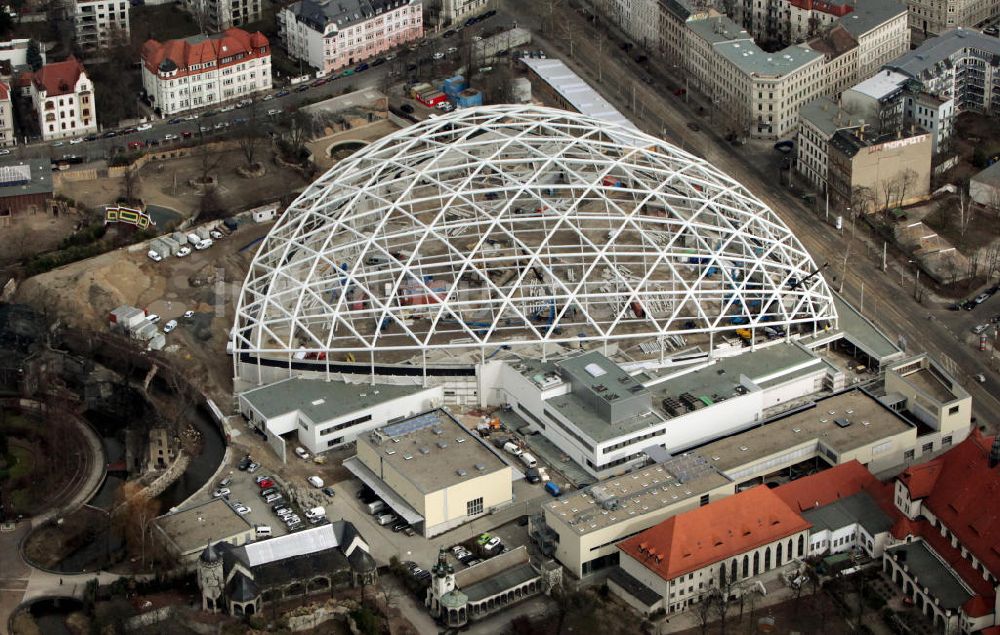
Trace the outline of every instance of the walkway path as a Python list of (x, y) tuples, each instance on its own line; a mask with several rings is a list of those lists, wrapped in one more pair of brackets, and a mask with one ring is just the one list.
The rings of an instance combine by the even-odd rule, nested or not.
[(100, 438), (92, 427), (84, 422), (78, 421), (78, 427), (85, 439), (89, 472), (73, 498), (60, 508), (54, 509), (30, 519), (31, 527), (38, 527), (58, 516), (80, 508), (94, 496), (103, 484), (106, 474), (107, 460), (103, 445)]

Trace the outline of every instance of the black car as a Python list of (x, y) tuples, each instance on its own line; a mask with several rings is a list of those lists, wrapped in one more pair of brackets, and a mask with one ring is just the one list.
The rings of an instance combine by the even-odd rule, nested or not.
[(288, 90), (283, 90), (278, 92), (274, 97), (278, 98), (284, 97), (290, 94)]
[(404, 521), (400, 521), (394, 524), (393, 524), (391, 528), (393, 532), (399, 532), (403, 530), (409, 524)]
[(387, 61), (385, 60), (387, 59), (379, 57), (381, 58), (377, 58), (371, 62), (371, 67), (375, 67), (383, 64)]
[(465, 26), (471, 26), (477, 23), (481, 18), (477, 17), (473, 17), (468, 19), (465, 21)]
[(322, 488), (322, 492), (329, 497), (333, 498), (335, 496), (335, 492), (332, 487), (327, 486), (327, 487)]
[(108, 131), (103, 134), (104, 139), (105, 138), (111, 138), (117, 136), (118, 133), (116, 131), (112, 130), (113, 131)]
[(402, 104), (400, 108), (401, 111), (408, 114), (412, 114), (414, 112), (414, 108), (412, 105), (408, 104)]
[(246, 471), (253, 462), (251, 457), (248, 455), (241, 460), (237, 466), (240, 471)]
[(309, 89), (311, 87), (307, 84), (302, 84), (304, 85), (301, 85), (295, 89), (295, 92), (303, 92)]
[(181, 118), (173, 118), (168, 121), (168, 123), (172, 125), (181, 124), (184, 120)]
[(83, 139), (88, 142), (89, 142), (97, 140), (99, 138), (97, 134), (90, 134), (92, 135), (88, 135)]
[(494, 9), (491, 9), (483, 14), (479, 19), (484, 20), (494, 16), (498, 12)]
[(357, 66), (354, 68), (355, 73), (360, 73), (368, 69), (370, 64), (366, 63), (362, 63)]
[(278, 493), (278, 492), (277, 488), (273, 487), (269, 488), (267, 488), (261, 491), (260, 494), (262, 497), (266, 497), (272, 494)]

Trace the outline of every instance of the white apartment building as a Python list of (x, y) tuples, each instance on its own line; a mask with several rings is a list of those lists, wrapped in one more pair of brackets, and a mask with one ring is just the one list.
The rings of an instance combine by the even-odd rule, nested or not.
[(14, 131), (13, 118), (13, 111), (10, 91), (10, 87), (7, 83), (0, 82), (0, 146), (11, 146), (16, 144), (16, 136)]
[(73, 56), (64, 61), (44, 65), (33, 77), (30, 88), (33, 109), (38, 118), (39, 128), (44, 141), (85, 135), (98, 131), (92, 82), (87, 77), (84, 66)]
[(418, 0), (341, 0), (335, 3), (324, 0), (301, 0), (288, 6), (279, 13), (279, 33), (290, 56), (303, 61), (325, 73), (352, 66), (422, 37), (422, 2)]
[(129, 0), (76, 0), (73, 4), (73, 19), (77, 45), (85, 51), (106, 48), (117, 43), (128, 43), (130, 35), (129, 15), (130, 5)]
[(1000, 0), (907, 0), (910, 28), (926, 35), (936, 35), (957, 27), (976, 27), (1000, 15)]
[(196, 22), (204, 32), (221, 32), (234, 27), (262, 20), (262, 0), (185, 0), (185, 7), (193, 16)]
[(441, 19), (444, 24), (457, 24), (472, 16), (478, 15), (488, 10), (490, 6), (490, 0), (443, 0), (441, 7)]
[(968, 110), (993, 115), (1000, 113), (1000, 39), (971, 30), (958, 28), (926, 41), (919, 47), (884, 65), (885, 69), (896, 71), (919, 83), (920, 91), (937, 98), (943, 103), (954, 99), (953, 109), (955, 115)]
[[(5, 61), (14, 69), (27, 66), (27, 55), (30, 39), (23, 38), (0, 42), (0, 61)], [(44, 65), (46, 59), (46, 54), (43, 46), (39, 46), (39, 54)]]
[(270, 45), (266, 37), (259, 32), (251, 34), (235, 27), (222, 33), (206, 36), (200, 35), (162, 43), (155, 40), (148, 40), (141, 51), (143, 87), (154, 108), (163, 116), (247, 97), (257, 92), (269, 90), (272, 85)]

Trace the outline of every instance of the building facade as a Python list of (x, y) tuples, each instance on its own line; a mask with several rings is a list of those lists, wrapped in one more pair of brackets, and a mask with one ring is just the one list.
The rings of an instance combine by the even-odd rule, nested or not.
[(16, 145), (17, 140), (14, 128), (13, 109), (10, 85), (0, 81), (0, 146), (11, 146)]
[(269, 90), (272, 85), (271, 54), (268, 39), (258, 31), (252, 34), (233, 27), (223, 33), (207, 36), (193, 36), (185, 39), (160, 42), (151, 39), (144, 44), (141, 52), (143, 88), (153, 107), (163, 116), (249, 97), (258, 92)]
[(386, 385), (353, 385), (315, 379), (291, 378), (242, 393), (239, 397), (239, 409), (248, 422), (266, 435), (269, 443), (279, 456), (288, 461), (289, 454), (288, 442), (292, 440), (291, 433), (295, 433), (294, 439), (314, 455), (355, 442), (359, 436), (386, 425), (390, 420), (408, 417), (438, 406), (442, 399), (442, 388), (438, 386), (430, 387)]
[(262, 0), (184, 0), (184, 6), (192, 15), (203, 32), (214, 33), (225, 31), (231, 28), (256, 22), (262, 19)]
[(439, 409), (393, 423), (357, 439), (357, 456), (344, 461), (344, 465), (374, 491), (390, 509), (427, 537), (432, 537), (510, 504), (513, 500), (512, 469), (497, 453), (445, 411)]
[(422, 2), (418, 0), (350, 0), (345, 3), (334, 3), (314, 0), (300, 0), (283, 8), (278, 17), (279, 33), (290, 56), (304, 61), (324, 74), (371, 59), (423, 36)]
[(927, 36), (938, 35), (957, 27), (977, 27), (1000, 15), (1000, 2), (996, 0), (907, 0), (910, 28)]
[(442, 0), (441, 7), (441, 19), (445, 25), (453, 24), (457, 24), (468, 18), (482, 13), (489, 9), (490, 5), (490, 0)]
[(885, 68), (902, 74), (918, 83), (920, 92), (926, 93), (945, 103), (953, 100), (953, 110), (956, 115), (965, 111), (978, 112), (995, 116), (1000, 112), (1000, 39), (967, 29), (957, 28), (925, 41), (921, 46), (885, 64)]
[(97, 123), (93, 85), (87, 76), (83, 64), (71, 56), (64, 61), (44, 65), (33, 77), (30, 88), (33, 109), (38, 119), (39, 128), (44, 141), (87, 135), (97, 131)]
[(112, 45), (128, 43), (130, 35), (129, 12), (131, 6), (129, 0), (75, 0), (73, 4), (73, 18), (77, 45), (84, 51), (107, 48)]

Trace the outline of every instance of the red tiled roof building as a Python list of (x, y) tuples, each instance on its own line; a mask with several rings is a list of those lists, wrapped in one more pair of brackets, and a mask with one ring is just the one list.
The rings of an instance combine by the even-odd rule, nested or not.
[(257, 92), (269, 90), (272, 85), (270, 43), (261, 32), (249, 33), (239, 28), (231, 28), (222, 33), (206, 36), (200, 35), (161, 43), (155, 40), (148, 40), (141, 49), (143, 87), (153, 106), (164, 116), (235, 100), (244, 99)]
[(72, 56), (63, 61), (46, 64), (32, 76), (30, 86), (33, 108), (38, 117), (40, 131), (43, 139), (48, 140), (82, 136), (97, 131), (97, 123), (93, 85), (87, 76), (83, 64)]

